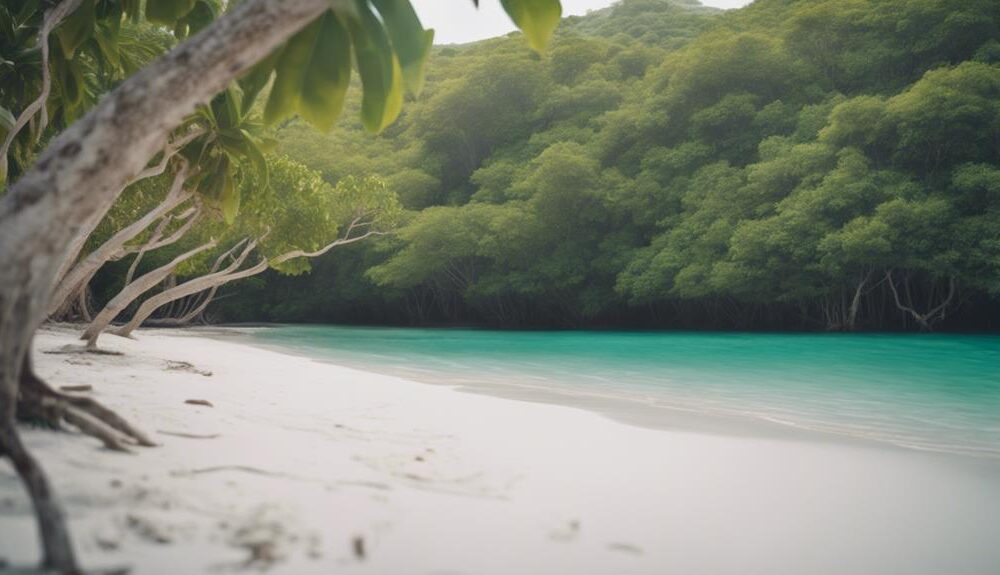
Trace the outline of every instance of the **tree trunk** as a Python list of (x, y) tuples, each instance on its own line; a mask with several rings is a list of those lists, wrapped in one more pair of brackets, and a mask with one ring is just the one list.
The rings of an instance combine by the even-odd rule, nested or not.
[(107, 211), (125, 185), (151, 160), (171, 132), (185, 117), (329, 7), (329, 0), (247, 0), (163, 57), (123, 82), (92, 110), (52, 141), (32, 168), (0, 198), (0, 441), (2, 450), (12, 459), (25, 487), (31, 494), (40, 528), (46, 566), (66, 575), (78, 572), (65, 523), (40, 470), (21, 445), (14, 423), (22, 365), (29, 350), (32, 335), (45, 318), (58, 268), (65, 259), (73, 239), (89, 221)]
[(180, 327), (188, 325), (198, 318), (213, 301), (218, 290), (221, 285), (216, 285), (209, 289), (207, 294), (195, 305), (188, 311), (184, 311), (179, 317), (168, 317), (156, 319), (147, 319), (144, 323), (149, 325), (158, 326)]
[(304, 257), (311, 258), (321, 256), (336, 247), (360, 241), (374, 235), (384, 235), (384, 232), (370, 231), (358, 236), (350, 237), (353, 230), (370, 226), (366, 223), (360, 223), (357, 218), (349, 226), (344, 236), (315, 251), (292, 250), (269, 260), (264, 258), (257, 264), (245, 270), (236, 271), (256, 245), (258, 240), (248, 243), (240, 257), (226, 269), (190, 280), (170, 289), (165, 290), (143, 302), (131, 320), (125, 325), (111, 333), (123, 337), (130, 337), (132, 332), (146, 321), (158, 309), (164, 305), (201, 292), (207, 289), (216, 289), (230, 282), (260, 274), (271, 267), (295, 258)]
[(852, 331), (856, 330), (857, 323), (857, 319), (862, 298), (865, 292), (865, 288), (869, 282), (872, 272), (868, 270), (861, 278), (858, 283), (854, 292), (845, 323), (845, 329)]
[[(56, 276), (58, 286), (77, 260), (82, 250), (90, 236), (100, 223), (103, 218), (104, 213), (98, 213), (83, 225), (74, 238), (61, 263)], [(126, 187), (142, 180), (160, 175), (165, 172), (170, 161), (182, 147), (204, 132), (199, 129), (195, 129), (172, 141), (162, 152), (160, 161), (155, 165), (147, 168), (129, 182)]]
[[(209, 304), (212, 300), (219, 286), (210, 287), (209, 293), (202, 303), (195, 307), (193, 311), (189, 313), (182, 313), (180, 318), (170, 317), (174, 315), (173, 305), (177, 300), (171, 301), (171, 306), (168, 310), (168, 317), (161, 320), (149, 320), (143, 323), (150, 323), (154, 325), (176, 326), (183, 325), (197, 317)], [(246, 240), (243, 240), (218, 257), (210, 270), (208, 275), (214, 274), (218, 271), (225, 259), (231, 257), (234, 251), (240, 248)]]
[(49, 309), (50, 315), (66, 307), (66, 301), (71, 301), (77, 291), (84, 285), (89, 282), (105, 263), (123, 257), (127, 252), (127, 243), (137, 237), (155, 222), (180, 205), (193, 197), (194, 192), (182, 190), (188, 171), (183, 167), (175, 176), (173, 184), (165, 199), (141, 218), (120, 230), (82, 260), (75, 264), (60, 282), (53, 294)]
[(240, 255), (223, 270), (205, 275), (182, 283), (156, 294), (143, 302), (130, 320), (125, 325), (111, 333), (123, 337), (127, 337), (159, 308), (164, 305), (203, 291), (217, 285), (233, 280), (228, 278), (238, 274), (246, 274), (239, 277), (248, 277), (267, 269), (267, 260), (263, 258), (260, 263), (241, 272), (236, 272), (257, 245), (256, 241), (242, 240), (222, 256), (227, 256), (240, 246), (246, 244)]
[[(888, 285), (897, 309), (913, 318), (923, 331), (930, 331), (936, 322), (945, 318), (947, 310), (954, 297), (956, 289), (956, 281), (954, 276), (949, 276), (947, 297), (937, 305), (924, 313), (917, 311), (913, 306), (913, 298), (909, 291), (908, 283), (906, 291), (906, 304), (901, 299), (893, 278), (893, 269), (886, 272), (885, 280)], [(933, 305), (933, 299), (928, 305)]]
[(82, 339), (87, 340), (87, 348), (96, 348), (97, 340), (100, 335), (115, 318), (133, 302), (168, 276), (180, 264), (201, 252), (214, 247), (217, 243), (213, 240), (179, 255), (170, 262), (141, 276), (133, 282), (125, 286), (115, 297), (110, 300), (89, 325), (83, 334)]
[(89, 305), (89, 285), (86, 285), (79, 293), (77, 306), (82, 320), (88, 322), (92, 321)]

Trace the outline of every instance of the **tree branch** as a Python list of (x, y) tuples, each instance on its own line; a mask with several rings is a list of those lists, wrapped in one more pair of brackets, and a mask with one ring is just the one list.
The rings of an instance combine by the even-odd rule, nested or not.
[(39, 33), (37, 44), (41, 51), (42, 81), (42, 89), (38, 97), (23, 110), (6, 136), (0, 148), (0, 173), (6, 173), (8, 165), (7, 156), (14, 139), (36, 114), (41, 112), (41, 119), (39, 123), (38, 132), (43, 132), (47, 124), (47, 117), (45, 105), (51, 92), (51, 75), (49, 69), (49, 35), (63, 20), (80, 6), (83, 0), (65, 0), (45, 13)]

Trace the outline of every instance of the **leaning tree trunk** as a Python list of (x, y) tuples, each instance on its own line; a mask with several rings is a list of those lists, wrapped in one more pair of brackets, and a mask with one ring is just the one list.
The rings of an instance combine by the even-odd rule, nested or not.
[[(116, 330), (111, 331), (116, 335), (127, 337), (159, 308), (166, 304), (236, 279), (234, 276), (245, 277), (259, 273), (267, 269), (268, 263), (266, 259), (246, 270), (237, 271), (256, 246), (258, 241), (249, 241), (245, 239), (238, 243), (228, 252), (222, 256), (228, 255), (240, 246), (246, 244), (240, 255), (222, 270), (190, 280), (156, 294), (143, 302), (128, 323)], [(96, 345), (96, 338), (99, 334), (90, 345)]]
[(216, 285), (207, 290), (204, 296), (199, 295), (203, 292), (190, 296), (194, 301), (187, 302), (178, 315), (171, 315), (166, 317), (156, 318), (150, 318), (144, 321), (144, 325), (159, 327), (180, 327), (187, 326), (196, 320), (207, 308), (213, 301), (221, 285)]
[(87, 348), (95, 348), (99, 336), (116, 317), (140, 296), (159, 283), (175, 270), (180, 264), (201, 252), (214, 247), (217, 243), (213, 240), (179, 255), (166, 264), (145, 274), (127, 285), (114, 297), (105, 306), (88, 326), (81, 338), (87, 341)]
[[(137, 256), (130, 267), (125, 280), (126, 285), (131, 283), (134, 270), (145, 252), (153, 251), (173, 244), (182, 239), (193, 226), (199, 218), (201, 211), (199, 207), (192, 207), (180, 214), (175, 216), (169, 214), (163, 217), (159, 225), (147, 242), (138, 248), (122, 247), (109, 255), (105, 261), (117, 261), (130, 253), (137, 252)], [(100, 262), (96, 265), (90, 265), (86, 275), (80, 279), (75, 289), (66, 297), (66, 301), (53, 313), (48, 314), (50, 319), (63, 320), (71, 315), (71, 310), (75, 309), (79, 312), (77, 317), (89, 325), (93, 320), (89, 313), (81, 309), (79, 302), (87, 293), (90, 283), (101, 268), (104, 262)], [(185, 222), (166, 238), (162, 237), (163, 230), (174, 220)], [(82, 267), (87, 262), (82, 262), (76, 268)], [(50, 310), (54, 307), (50, 304)]]
[(182, 188), (187, 176), (187, 167), (182, 167), (175, 176), (170, 190), (164, 200), (140, 218), (117, 232), (100, 246), (72, 267), (59, 282), (54, 292), (49, 307), (49, 315), (55, 314), (75, 298), (76, 292), (89, 282), (105, 263), (124, 256), (127, 252), (127, 243), (141, 234), (155, 222), (194, 196), (194, 191)]
[[(197, 219), (199, 209), (193, 207), (183, 213), (176, 216), (169, 214), (163, 217), (147, 241), (135, 251), (135, 256), (127, 271), (123, 285), (131, 284), (135, 274), (145, 254), (175, 242), (184, 236)], [(163, 235), (174, 219), (188, 221), (174, 235), (176, 239), (163, 241)]]
[(268, 261), (262, 257), (260, 262), (249, 268), (242, 270), (214, 276), (203, 276), (183, 283), (174, 288), (157, 294), (142, 303), (131, 320), (122, 327), (111, 332), (115, 335), (128, 338), (134, 330), (145, 322), (157, 309), (170, 302), (213, 288), (217, 288), (228, 283), (263, 273), (269, 268)]
[[(144, 323), (162, 306), (209, 289), (214, 293), (218, 288), (228, 283), (260, 274), (274, 266), (299, 257), (313, 258), (323, 255), (336, 247), (356, 242), (377, 235), (384, 235), (384, 232), (370, 231), (358, 236), (350, 237), (354, 229), (368, 227), (370, 223), (360, 223), (357, 218), (349, 227), (344, 236), (315, 251), (292, 250), (269, 260), (264, 258), (257, 264), (247, 269), (236, 271), (250, 252), (256, 245), (256, 241), (248, 243), (240, 257), (224, 270), (198, 277), (166, 290), (144, 301), (129, 322), (111, 333), (123, 337), (130, 337), (132, 332)], [(198, 310), (203, 312), (207, 302)], [(211, 300), (211, 294), (207, 301)]]
[[(131, 185), (143, 180), (163, 174), (166, 170), (172, 158), (190, 141), (204, 133), (202, 129), (193, 129), (172, 141), (163, 149), (159, 162), (154, 165), (146, 168), (126, 184), (126, 188)], [(58, 285), (75, 264), (87, 241), (103, 218), (104, 213), (99, 213), (87, 221), (77, 233), (66, 253), (55, 277)]]
[(170, 133), (185, 117), (329, 7), (329, 0), (247, 0), (163, 57), (123, 82), (91, 111), (52, 141), (32, 168), (0, 199), (0, 451), (11, 458), (34, 504), (42, 541), (44, 566), (64, 574), (79, 572), (62, 515), (43, 475), (22, 447), (14, 423), (23, 363), (29, 351), (32, 335), (44, 320), (57, 270), (65, 258), (73, 240), (87, 222), (107, 211), (125, 185), (152, 159)]
[[(199, 304), (194, 306), (190, 312), (183, 310), (181, 316), (176, 318), (170, 317), (159, 320), (148, 320), (144, 322), (155, 325), (174, 326), (186, 325), (200, 314), (211, 303), (220, 285), (215, 285), (210, 288), (205, 298)], [(234, 246), (227, 251), (221, 254), (216, 260), (207, 275), (215, 274), (221, 267), (223, 262), (228, 258), (247, 241), (246, 239), (234, 245)], [(192, 297), (198, 295), (192, 293)], [(174, 312), (171, 308), (168, 312)], [(174, 287), (170, 285), (167, 289)]]

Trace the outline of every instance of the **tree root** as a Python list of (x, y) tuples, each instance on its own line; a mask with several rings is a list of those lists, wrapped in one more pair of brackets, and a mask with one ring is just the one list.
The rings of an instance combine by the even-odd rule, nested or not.
[(86, 354), (112, 356), (125, 356), (123, 352), (87, 346), (65, 346), (59, 349), (42, 351), (42, 353), (50, 355), (63, 355)]
[(19, 419), (36, 422), (54, 429), (61, 429), (63, 422), (72, 425), (84, 434), (97, 438), (109, 449), (122, 452), (128, 452), (127, 444), (151, 447), (157, 445), (148, 436), (111, 410), (91, 398), (66, 395), (51, 388), (34, 373), (30, 361), (26, 361), (22, 373), (17, 410)]

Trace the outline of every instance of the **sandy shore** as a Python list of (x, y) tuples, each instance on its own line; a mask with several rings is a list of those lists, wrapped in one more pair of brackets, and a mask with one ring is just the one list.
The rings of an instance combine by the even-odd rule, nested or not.
[[(138, 342), (107, 337), (104, 343), (124, 356), (47, 354), (75, 342), (71, 332), (49, 329), (37, 338), (37, 370), (54, 385), (93, 385), (92, 394), (155, 436), (162, 446), (125, 455), (103, 451), (96, 441), (76, 435), (26, 429), (26, 441), (46, 466), (71, 518), (79, 552), (87, 567), (131, 566), (136, 574), (188, 574), (267, 570), (274, 573), (501, 574), (919, 574), (990, 575), (1000, 566), (995, 526), (1000, 515), (1000, 472), (996, 463), (801, 435), (647, 429), (629, 425), (580, 408), (474, 394), (377, 375), (181, 331), (140, 333)], [(0, 463), (0, 559), (19, 566), (38, 560), (28, 503), (8, 463)], [(211, 402), (212, 407), (185, 404), (191, 399)]]

